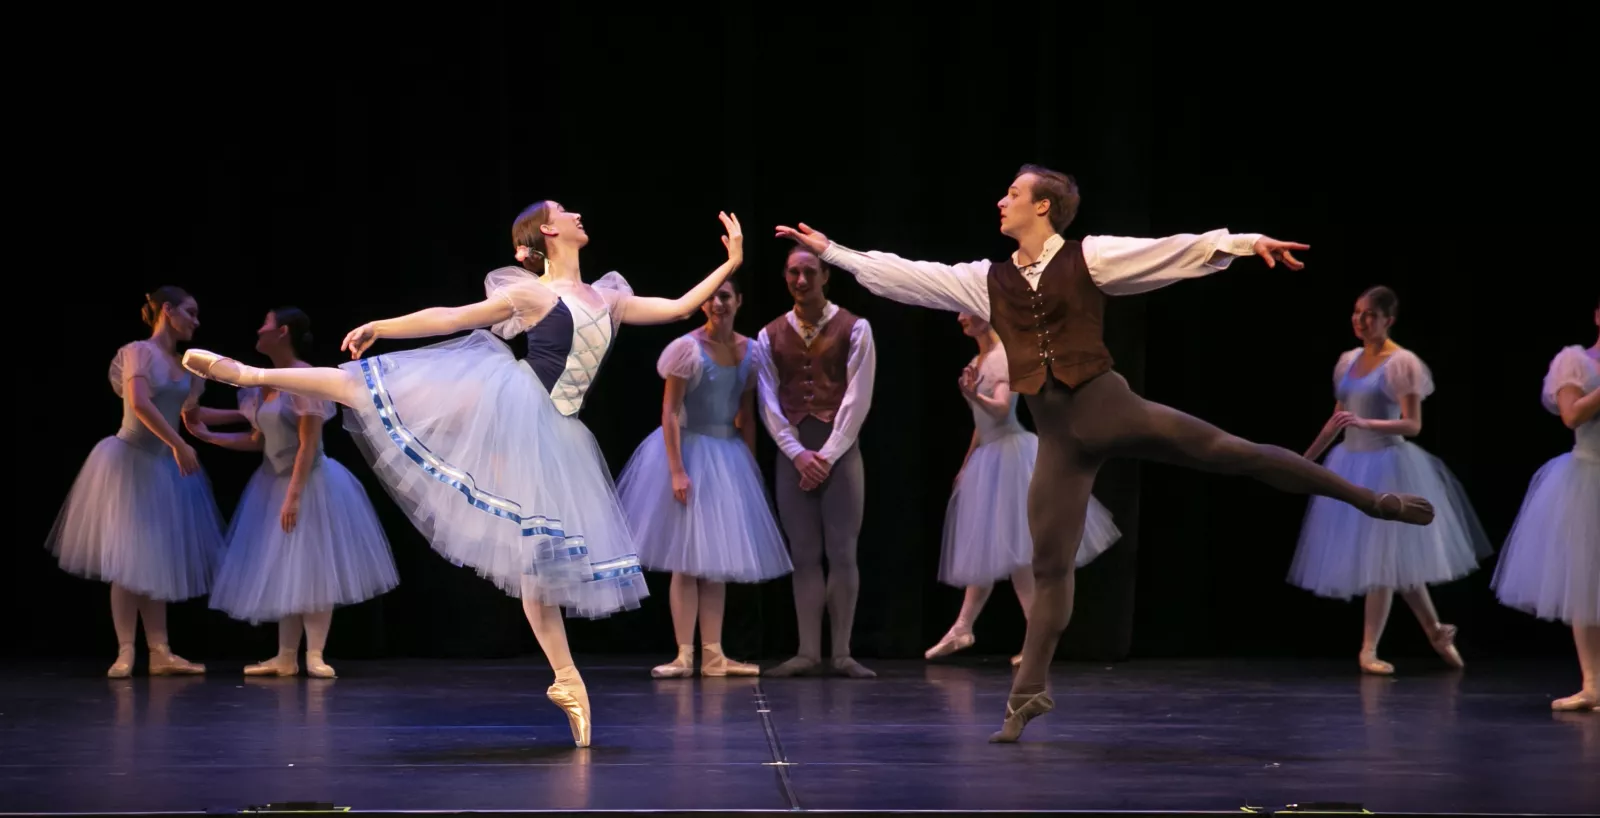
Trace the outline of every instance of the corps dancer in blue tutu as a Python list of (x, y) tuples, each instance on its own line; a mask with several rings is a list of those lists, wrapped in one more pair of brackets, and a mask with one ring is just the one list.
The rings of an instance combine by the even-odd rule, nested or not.
[[(263, 452), (263, 462), (246, 487), (229, 526), (226, 552), (211, 593), (210, 607), (247, 622), (278, 621), (279, 651), (275, 658), (244, 668), (247, 676), (293, 676), (299, 674), (298, 654), (302, 631), (305, 635), (307, 672), (314, 677), (333, 678), (336, 671), (323, 660), (334, 607), (365, 601), (395, 588), (399, 580), (388, 542), (364, 488), (344, 466), (323, 454), (322, 427), (337, 411), (334, 403), (257, 387), (239, 389), (237, 411), (197, 408), (185, 414), (185, 424), (198, 439), (234, 450)], [(310, 320), (300, 309), (282, 308), (269, 313), (257, 333), (256, 351), (269, 357), (277, 369), (304, 368), (311, 341)], [(208, 426), (247, 422), (252, 431), (220, 434)]]
[[(609, 273), (590, 285), (581, 280), (578, 255), (588, 241), (580, 215), (548, 200), (527, 208), (511, 225), (519, 267), (498, 268), (486, 277), (486, 299), (466, 306), (433, 308), (360, 326), (342, 343), (354, 360), (337, 368), (257, 369), (199, 349), (185, 354), (184, 366), (206, 377), (239, 386), (261, 386), (347, 406), (346, 422), (379, 478), (437, 552), (467, 566), (523, 602), (524, 612), (557, 677), (546, 695), (566, 712), (576, 744), (588, 746), (592, 725), (586, 689), (571, 657), (561, 612), (594, 618), (637, 607), (648, 594), (626, 519), (596, 440), (577, 415), (621, 324), (663, 324), (689, 317), (742, 262), (742, 234), (736, 219), (722, 213), (728, 259), (682, 298), (637, 297), (620, 274)], [(471, 334), (423, 348), (359, 359), (378, 339), (442, 336), (464, 330)], [(528, 356), (520, 362), (494, 334), (507, 339), (526, 333)]]
[(1493, 550), (1462, 487), (1441, 461), (1407, 439), (1421, 433), (1421, 402), (1434, 391), (1431, 373), (1418, 356), (1389, 339), (1399, 303), (1391, 289), (1376, 286), (1359, 296), (1352, 319), (1353, 330), (1364, 346), (1342, 354), (1334, 371), (1336, 410), (1304, 456), (1314, 461), (1342, 433), (1345, 439), (1329, 453), (1325, 466), (1353, 483), (1381, 493), (1407, 493), (1427, 498), (1436, 510), (1431, 526), (1414, 526), (1364, 515), (1354, 508), (1319, 496), (1311, 498), (1288, 581), (1321, 596), (1344, 599), (1366, 595), (1364, 634), (1359, 663), (1365, 673), (1392, 675), (1394, 666), (1378, 658), (1377, 649), (1389, 615), (1394, 591), (1398, 588), (1422, 626), (1432, 646), (1450, 666), (1464, 665), (1454, 643), (1457, 628), (1440, 622), (1426, 587), (1468, 575)]
[(178, 431), (182, 409), (197, 403), (205, 382), (184, 372), (176, 356), (176, 344), (190, 340), (199, 325), (197, 301), (179, 288), (165, 285), (147, 296), (142, 318), (153, 330), (150, 338), (122, 346), (110, 367), (111, 388), (123, 401), (122, 425), (116, 435), (100, 441), (87, 458), (61, 510), (46, 544), (64, 570), (79, 576), (110, 583), (112, 617), (119, 645), (118, 657), (107, 673), (113, 679), (131, 676), (138, 620), (143, 617), (151, 675), (199, 674), (205, 669), (170, 652), (166, 623), (166, 603), (206, 595), (223, 545), (222, 518), (195, 452)]
[(658, 373), (666, 382), (661, 426), (639, 445), (618, 479), (618, 495), (633, 527), (643, 567), (672, 573), (669, 597), (678, 649), (676, 660), (653, 668), (655, 678), (689, 677), (695, 671), (693, 637), (698, 617), (702, 645), (701, 676), (758, 676), (759, 666), (729, 659), (721, 648), (726, 582), (756, 583), (790, 573), (793, 569), (767, 497), (755, 458), (754, 373), (749, 339), (732, 330), (742, 298), (730, 277), (702, 307), (707, 325), (669, 343), (658, 360)]
[[(1038, 437), (1024, 428), (1015, 414), (1019, 397), (1009, 389), (1009, 365), (1004, 348), (988, 320), (964, 311), (957, 316), (964, 333), (977, 341), (979, 352), (963, 371), (958, 385), (972, 412), (976, 429), (947, 507), (939, 579), (944, 584), (965, 589), (965, 597), (955, 624), (936, 645), (924, 652), (927, 660), (948, 655), (974, 645), (973, 627), (997, 581), (1009, 577), (1026, 617), (1033, 600), (1033, 541), (1027, 518), (1028, 489), (1037, 459)], [(1075, 567), (1083, 567), (1121, 538), (1109, 511), (1091, 495)], [(1021, 654), (1013, 656), (1010, 664), (1018, 666)]]
[[(1600, 709), (1600, 341), (1586, 349), (1575, 345), (1563, 349), (1552, 361), (1542, 387), (1544, 406), (1577, 433), (1575, 449), (1551, 460), (1535, 473), (1496, 570), (1493, 586), (1502, 604), (1548, 619), (1572, 625), (1584, 685), (1577, 694), (1553, 701), (1552, 708), (1563, 711)], [(1600, 327), (1600, 308), (1596, 308), (1595, 323)]]

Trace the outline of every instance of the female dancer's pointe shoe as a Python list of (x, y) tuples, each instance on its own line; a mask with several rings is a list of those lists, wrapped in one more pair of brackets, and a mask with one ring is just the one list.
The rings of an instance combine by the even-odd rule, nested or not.
[(1594, 691), (1585, 691), (1552, 702), (1552, 709), (1556, 711), (1600, 711), (1600, 692)]
[(269, 660), (255, 664), (246, 666), (244, 670), (244, 676), (271, 676), (286, 677), (297, 676), (299, 669), (295, 657), (281, 654)]
[(259, 383), (260, 370), (254, 367), (243, 365), (232, 359), (201, 349), (191, 349), (185, 352), (181, 360), (183, 367), (191, 373), (200, 377), (234, 386), (250, 386)]
[(1018, 654), (1011, 657), (1010, 662), (1010, 667), (1015, 668), (1020, 667), (1022, 660), (1022, 654)]
[(183, 675), (197, 675), (205, 673), (205, 665), (192, 663), (172, 653), (169, 648), (163, 646), (151, 650), (149, 660), (149, 675), (154, 676)]
[(1441, 624), (1435, 630), (1430, 640), (1431, 644), (1447, 664), (1453, 668), (1460, 669), (1464, 667), (1464, 662), (1454, 644), (1454, 640), (1457, 632), (1457, 626)]
[(1391, 675), (1395, 672), (1393, 665), (1377, 658), (1375, 651), (1363, 651), (1359, 657), (1359, 664), (1364, 673), (1376, 675)]
[(709, 677), (740, 676), (760, 676), (760, 668), (756, 665), (737, 661), (730, 659), (720, 650), (720, 646), (705, 646), (700, 672), (702, 676)]
[(686, 678), (694, 675), (694, 663), (692, 646), (680, 645), (677, 657), (671, 662), (659, 665), (652, 669), (651, 674), (653, 678)]
[(959, 630), (953, 627), (938, 643), (925, 652), (925, 659), (930, 660), (949, 655), (968, 648), (975, 644), (975, 637), (970, 630)]
[(1053, 710), (1054, 702), (1047, 690), (1034, 694), (1011, 694), (1008, 699), (1005, 719), (1001, 729), (990, 736), (989, 743), (1013, 743), (1017, 741), (1029, 721)]
[(108, 678), (127, 678), (131, 676), (135, 659), (135, 652), (132, 645), (120, 647), (116, 662), (107, 671)]
[(325, 663), (321, 652), (307, 651), (306, 657), (307, 671), (309, 676), (317, 678), (329, 679), (336, 678), (336, 674), (333, 668)]
[(1390, 520), (1417, 525), (1428, 525), (1434, 519), (1435, 511), (1430, 502), (1422, 497), (1406, 494), (1384, 493), (1377, 496), (1372, 516), (1384, 520)]
[(558, 682), (548, 688), (546, 696), (566, 713), (573, 738), (577, 747), (588, 747), (590, 743), (592, 723), (590, 717), (586, 687), (580, 683), (574, 687)]

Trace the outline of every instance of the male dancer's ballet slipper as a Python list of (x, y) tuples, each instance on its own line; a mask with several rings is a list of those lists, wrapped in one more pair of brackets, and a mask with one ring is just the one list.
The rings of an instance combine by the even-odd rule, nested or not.
[(975, 637), (972, 632), (951, 629), (937, 644), (926, 651), (925, 658), (929, 660), (949, 655), (968, 648), (975, 644)]
[(1396, 521), (1417, 525), (1428, 525), (1434, 518), (1435, 510), (1429, 501), (1419, 496), (1407, 494), (1383, 493), (1375, 499), (1373, 516), (1379, 519)]
[(1378, 658), (1375, 652), (1362, 651), (1358, 659), (1362, 672), (1374, 675), (1391, 675), (1395, 672), (1393, 665)]
[(546, 696), (566, 713), (573, 738), (577, 747), (588, 747), (590, 743), (592, 723), (590, 717), (586, 687), (581, 684), (570, 686), (557, 682), (548, 688)]
[(281, 654), (266, 661), (246, 666), (243, 671), (245, 675), (250, 677), (263, 676), (290, 677), (298, 675), (299, 669), (295, 656)]
[(1464, 662), (1454, 644), (1457, 628), (1453, 625), (1440, 624), (1430, 639), (1431, 644), (1445, 662), (1453, 668), (1460, 669), (1464, 667)]
[(151, 650), (149, 658), (149, 675), (154, 676), (185, 675), (197, 675), (205, 673), (205, 666), (190, 662), (174, 654), (165, 646), (159, 646)]
[(803, 656), (795, 656), (763, 672), (762, 676), (780, 678), (785, 677), (822, 675), (824, 669), (821, 660)]
[(760, 676), (760, 668), (756, 665), (737, 661), (730, 659), (723, 653), (719, 644), (704, 645), (700, 674), (707, 677), (744, 676)]
[(1008, 697), (1006, 716), (1001, 729), (990, 736), (989, 743), (1016, 743), (1029, 721), (1053, 710), (1054, 702), (1047, 690), (1033, 694), (1013, 694)]
[(877, 673), (865, 667), (851, 657), (844, 657), (834, 657), (831, 661), (831, 670), (836, 675), (859, 679), (876, 678)]
[(1552, 702), (1552, 710), (1559, 711), (1600, 711), (1600, 692), (1585, 691)]
[(260, 370), (254, 367), (243, 365), (234, 360), (203, 349), (190, 349), (184, 353), (181, 361), (184, 369), (197, 376), (234, 386), (251, 386), (258, 384)]

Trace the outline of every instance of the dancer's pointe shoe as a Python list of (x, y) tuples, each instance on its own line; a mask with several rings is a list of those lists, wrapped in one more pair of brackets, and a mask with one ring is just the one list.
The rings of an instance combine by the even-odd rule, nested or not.
[(1379, 519), (1396, 521), (1416, 525), (1429, 525), (1435, 517), (1434, 508), (1428, 500), (1419, 496), (1407, 494), (1384, 493), (1377, 496), (1372, 516)]
[(127, 678), (131, 676), (135, 659), (135, 651), (132, 645), (120, 647), (116, 662), (107, 671), (107, 678)]
[(797, 655), (766, 671), (762, 674), (767, 677), (778, 677), (813, 676), (822, 674), (823, 667), (819, 659)]
[(1433, 647), (1450, 667), (1460, 669), (1464, 667), (1464, 662), (1454, 644), (1457, 628), (1453, 625), (1440, 624), (1436, 629), (1430, 640)]
[(199, 675), (205, 673), (205, 665), (193, 663), (172, 653), (169, 648), (162, 647), (151, 650), (149, 658), (149, 675), (154, 676), (185, 675)]
[(581, 682), (571, 685), (557, 682), (547, 689), (547, 697), (566, 713), (576, 747), (588, 747), (590, 743), (592, 725), (586, 688)]
[(261, 369), (241, 364), (234, 360), (203, 349), (190, 349), (182, 356), (182, 365), (189, 372), (200, 377), (234, 386), (251, 386), (260, 384)]
[(930, 660), (949, 655), (968, 648), (975, 644), (975, 637), (970, 630), (959, 630), (953, 627), (938, 643), (925, 652), (925, 659)]
[(1029, 721), (1053, 710), (1054, 702), (1047, 690), (1033, 694), (1011, 694), (1008, 699), (1005, 719), (1001, 729), (990, 736), (989, 743), (1013, 743), (1017, 741)]
[(1594, 691), (1583, 691), (1581, 692), (1552, 702), (1552, 711), (1600, 711), (1600, 692)]
[(1393, 675), (1395, 666), (1379, 659), (1374, 651), (1363, 651), (1359, 656), (1359, 662), (1361, 669), (1364, 673), (1375, 675)]
[(717, 677), (734, 676), (747, 677), (760, 675), (760, 669), (757, 665), (741, 662), (728, 658), (721, 650), (719, 645), (709, 645), (703, 647), (703, 654), (700, 675), (707, 677)]
[(677, 657), (671, 662), (654, 667), (651, 672), (652, 678), (684, 678), (691, 677), (694, 673), (694, 663), (692, 646), (680, 645)]
[(307, 651), (306, 658), (307, 672), (310, 677), (329, 679), (337, 678), (334, 668), (325, 663), (322, 652)]
[(255, 664), (249, 665), (244, 668), (244, 675), (251, 677), (264, 676), (289, 677), (298, 675), (299, 669), (295, 656), (280, 654), (271, 659)]
[(857, 679), (876, 678), (877, 674), (873, 671), (865, 667), (851, 657), (836, 657), (831, 660), (831, 669), (835, 674)]
[(1018, 654), (1011, 657), (1010, 662), (1010, 666), (1013, 668), (1019, 668), (1022, 662), (1022, 654)]

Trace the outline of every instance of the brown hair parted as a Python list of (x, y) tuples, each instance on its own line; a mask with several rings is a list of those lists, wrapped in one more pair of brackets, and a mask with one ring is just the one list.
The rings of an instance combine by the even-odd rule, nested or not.
[(1372, 287), (1363, 292), (1361, 297), (1366, 298), (1374, 309), (1388, 317), (1393, 318), (1397, 316), (1398, 304), (1397, 295), (1388, 287), (1379, 285)]
[(153, 328), (158, 324), (164, 307), (168, 305), (176, 306), (191, 298), (190, 294), (181, 288), (171, 285), (164, 285), (145, 295), (145, 303), (142, 308), (141, 315), (144, 323)]
[(525, 268), (537, 272), (542, 270), (546, 255), (545, 236), (539, 229), (549, 222), (551, 217), (550, 201), (541, 200), (523, 210), (515, 219), (511, 229), (514, 248), (527, 247), (531, 251), (529, 257), (520, 262)]
[(313, 342), (310, 319), (306, 313), (296, 307), (279, 307), (271, 311), (278, 326), (287, 330), (287, 336), (296, 357), (303, 361), (309, 358)]
[(1016, 173), (1017, 177), (1031, 173), (1036, 177), (1031, 194), (1034, 201), (1049, 200), (1048, 218), (1054, 231), (1060, 234), (1072, 223), (1079, 208), (1080, 196), (1077, 184), (1072, 176), (1036, 164), (1024, 164)]

